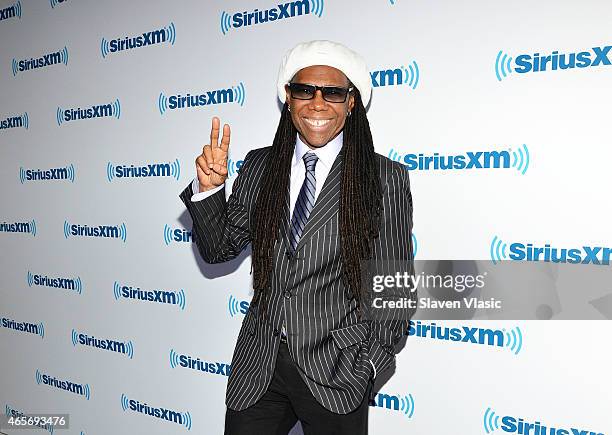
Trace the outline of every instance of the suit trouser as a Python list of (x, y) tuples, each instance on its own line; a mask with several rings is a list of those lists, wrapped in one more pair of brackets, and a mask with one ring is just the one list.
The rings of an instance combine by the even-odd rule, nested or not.
[(356, 410), (347, 414), (336, 414), (326, 409), (318, 403), (299, 374), (296, 366), (291, 357), (286, 343), (280, 343), (274, 374), (267, 391), (257, 403), (242, 411), (227, 409), (225, 420), (225, 435), (287, 435), (296, 422), (300, 421), (305, 435), (366, 435), (368, 430), (368, 412), (369, 398), (373, 384), (371, 379), (361, 404)]

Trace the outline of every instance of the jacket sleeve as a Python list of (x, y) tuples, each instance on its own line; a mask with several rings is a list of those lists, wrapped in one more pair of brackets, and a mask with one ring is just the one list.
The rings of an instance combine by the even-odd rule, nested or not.
[[(413, 208), (408, 171), (401, 165), (395, 163), (391, 166), (383, 194), (383, 213), (379, 237), (375, 240), (370, 279), (377, 275), (394, 275), (398, 272), (414, 277), (414, 261), (412, 241), (412, 215)], [(396, 286), (374, 293), (372, 281), (365, 283), (367, 291), (371, 292), (366, 311), (370, 312), (370, 346), (369, 357), (376, 368), (376, 372), (380, 373), (389, 367), (395, 359), (395, 347), (409, 327), (409, 322), (416, 309), (416, 291), (412, 291), (410, 287)], [(381, 300), (412, 300), (412, 306), (407, 305), (402, 308), (375, 308), (374, 298), (379, 298), (379, 306)]]
[(249, 189), (250, 151), (245, 158), (233, 187), (232, 193), (226, 202), (225, 187), (207, 198), (197, 201), (190, 201), (193, 194), (191, 182), (179, 196), (185, 205), (192, 218), (193, 223), (192, 234), (194, 240), (203, 259), (208, 263), (217, 263), (227, 261), (236, 257), (251, 241), (249, 212), (246, 205), (246, 196)]

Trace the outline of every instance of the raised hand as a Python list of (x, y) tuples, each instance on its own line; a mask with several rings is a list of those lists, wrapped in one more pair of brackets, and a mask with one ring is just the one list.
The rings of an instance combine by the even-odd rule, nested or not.
[(223, 127), (223, 133), (220, 145), (218, 139), (219, 139), (220, 121), (218, 117), (213, 117), (210, 138), (210, 144), (204, 146), (202, 154), (197, 157), (195, 161), (200, 190), (202, 192), (216, 188), (224, 183), (228, 175), (227, 162), (228, 152), (230, 140), (230, 127), (227, 123)]

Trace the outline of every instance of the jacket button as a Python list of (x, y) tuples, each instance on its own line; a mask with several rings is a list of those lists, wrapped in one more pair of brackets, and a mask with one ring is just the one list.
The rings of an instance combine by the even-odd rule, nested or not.
[(284, 293), (283, 292), (285, 298), (290, 298), (292, 295), (290, 291), (289, 290), (285, 290)]
[(287, 250), (285, 253), (287, 259), (290, 259), (291, 257), (291, 253)]

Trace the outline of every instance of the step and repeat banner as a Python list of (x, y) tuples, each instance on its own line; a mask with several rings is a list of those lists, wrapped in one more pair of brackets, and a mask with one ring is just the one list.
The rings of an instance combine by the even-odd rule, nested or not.
[[(224, 394), (236, 337), (252, 296), (249, 250), (230, 263), (209, 265), (202, 261), (192, 240), (191, 221), (178, 196), (195, 175), (194, 160), (208, 140), (213, 115), (232, 126), (229, 167), (230, 184), (235, 179), (247, 151), (272, 143), (280, 113), (275, 84), (281, 56), (298, 42), (326, 38), (346, 44), (367, 59), (374, 93), (368, 113), (377, 151), (405, 165), (410, 174), (414, 206), (414, 240), (417, 259), (451, 259), (548, 261), (534, 252), (557, 248), (594, 261), (612, 245), (610, 191), (612, 70), (612, 3), (602, 1), (560, 2), (550, 0), (535, 2), (365, 0), (237, 1), (135, 1), (19, 0), (0, 3), (0, 411), (6, 418), (30, 414), (69, 414), (69, 428), (1, 429), (10, 434), (52, 432), (80, 435), (113, 434), (221, 434), (225, 415)], [(370, 404), (371, 434), (460, 434), (591, 435), (612, 433), (610, 364), (611, 300), (593, 304), (592, 321), (414, 321), (391, 378), (388, 373)]]

